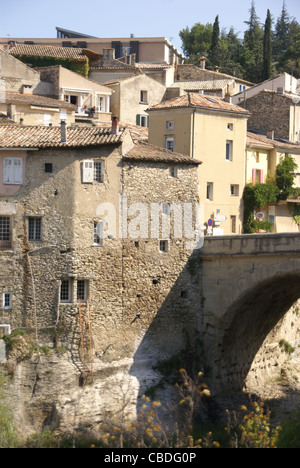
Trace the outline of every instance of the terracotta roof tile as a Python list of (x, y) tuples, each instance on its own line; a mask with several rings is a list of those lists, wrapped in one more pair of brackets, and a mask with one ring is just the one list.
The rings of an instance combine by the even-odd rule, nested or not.
[(87, 49), (67, 47), (63, 47), (43, 45), (17, 44), (9, 50), (9, 54), (14, 55), (37, 56), (47, 57), (64, 58), (74, 58), (72, 59), (87, 61), (87, 56), (92, 57), (99, 57), (99, 54), (96, 53)]
[(200, 108), (214, 110), (224, 111), (244, 114), (248, 114), (250, 112), (240, 107), (227, 102), (219, 97), (213, 96), (209, 96), (196, 93), (191, 93), (165, 101), (153, 106), (149, 110), (169, 109), (180, 108)]
[(111, 129), (96, 127), (67, 127), (67, 144), (61, 142), (61, 131), (60, 127), (39, 126), (7, 125), (0, 125), (0, 148), (57, 148), (61, 147), (68, 148), (94, 146), (106, 144), (114, 144), (121, 143), (125, 130), (121, 131), (118, 135), (111, 134)]
[(201, 161), (179, 153), (173, 152), (169, 150), (140, 141), (141, 142), (136, 143), (135, 145), (124, 157), (125, 160), (133, 160), (143, 162), (145, 161), (150, 162), (156, 162), (173, 163), (193, 165), (199, 165), (203, 163)]
[(7, 92), (4, 97), (6, 103), (11, 104), (20, 104), (40, 106), (46, 107), (61, 108), (75, 110), (75, 106), (65, 101), (46, 97), (44, 96), (32, 94), (27, 94)]

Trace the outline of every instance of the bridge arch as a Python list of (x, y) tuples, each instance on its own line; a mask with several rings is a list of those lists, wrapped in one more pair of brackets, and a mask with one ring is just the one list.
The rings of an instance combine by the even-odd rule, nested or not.
[(257, 235), (228, 236), (205, 239), (204, 245), (199, 254), (202, 264), (203, 321), (202, 326), (205, 347), (207, 366), (211, 371), (211, 386), (215, 394), (226, 390), (242, 390), (255, 357), (268, 336), (292, 306), (300, 297), (300, 234), (262, 234)]
[(267, 337), (280, 321), (292, 306), (300, 297), (300, 271), (296, 274), (288, 274), (269, 280), (264, 281), (246, 293), (235, 302), (226, 313), (228, 322), (231, 323), (225, 331), (223, 339), (220, 345), (219, 379), (222, 383), (223, 388), (227, 387), (231, 389), (241, 390), (244, 386), (252, 364), (259, 350)]

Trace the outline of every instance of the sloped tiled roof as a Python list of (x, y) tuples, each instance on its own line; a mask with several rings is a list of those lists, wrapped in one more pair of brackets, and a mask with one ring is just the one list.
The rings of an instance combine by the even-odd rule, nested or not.
[(15, 125), (15, 122), (12, 120), (6, 115), (2, 113), (0, 113), (0, 125)]
[(63, 47), (44, 45), (34, 45), (18, 43), (7, 52), (12, 55), (38, 56), (44, 57), (65, 58), (70, 58), (78, 60), (82, 60), (86, 61), (87, 57), (93, 58), (99, 57), (99, 54), (88, 49), (77, 48), (67, 47)]
[(111, 129), (98, 127), (67, 127), (67, 144), (61, 142), (61, 127), (40, 126), (6, 125), (0, 125), (0, 148), (25, 148), (29, 149), (44, 148), (60, 148), (58, 147), (70, 148), (94, 146), (108, 144), (114, 144), (121, 143), (123, 138), (124, 130), (117, 135), (111, 134)]
[(233, 84), (235, 80), (231, 79), (213, 79), (215, 80), (210, 80), (202, 81), (198, 80), (184, 81), (176, 81), (169, 87), (172, 88), (179, 88), (187, 90), (194, 91), (201, 89), (213, 90), (216, 89), (225, 89), (227, 85)]
[(65, 101), (46, 97), (44, 96), (32, 94), (27, 94), (7, 92), (4, 96), (6, 103), (11, 104), (21, 104), (39, 106), (57, 108), (62, 108), (66, 109), (75, 110), (75, 106)]
[(232, 104), (218, 97), (214, 96), (210, 96), (204, 95), (197, 93), (191, 93), (185, 95), (168, 100), (160, 103), (151, 107), (147, 111), (164, 109), (187, 108), (201, 108), (205, 109), (231, 112), (244, 114), (248, 114), (250, 112), (238, 106)]
[(135, 145), (124, 157), (125, 160), (133, 160), (143, 162), (156, 162), (173, 163), (193, 165), (199, 165), (203, 163), (201, 161), (179, 153), (173, 152), (169, 150), (140, 141), (141, 142), (136, 143)]
[(279, 149), (285, 149), (293, 151), (300, 154), (300, 144), (287, 141), (275, 137), (274, 139), (268, 138), (267, 135), (256, 133), (252, 131), (247, 131), (247, 143), (250, 147), (251, 145), (255, 146), (256, 145), (265, 147), (270, 149), (274, 148)]

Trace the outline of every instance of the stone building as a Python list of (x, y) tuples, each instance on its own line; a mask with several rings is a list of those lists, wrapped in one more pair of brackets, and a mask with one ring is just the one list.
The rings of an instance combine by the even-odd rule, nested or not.
[[(206, 96), (195, 92), (165, 101), (148, 109), (149, 117), (149, 143), (164, 147), (189, 156), (193, 159), (202, 161), (199, 182), (199, 196), (205, 212), (205, 224), (211, 219), (215, 220), (214, 231), (208, 228), (207, 232), (212, 231), (215, 235), (242, 234), (243, 211), (242, 198), (245, 181), (245, 157), (247, 122), (249, 115), (248, 111), (216, 96)], [(221, 215), (222, 222), (217, 219)]]
[(249, 111), (251, 115), (248, 122), (248, 129), (264, 133), (273, 131), (276, 137), (295, 143), (300, 143), (300, 96), (297, 94), (287, 93), (270, 90), (264, 90), (255, 95), (248, 98), (238, 105), (245, 108)]
[(105, 83), (104, 84), (112, 90), (111, 103), (111, 110), (113, 115), (118, 117), (121, 122), (136, 124), (144, 127), (148, 127), (148, 116), (146, 109), (151, 106), (161, 102), (164, 98), (166, 90), (166, 87), (149, 76), (142, 74), (133, 77), (116, 79)]
[[(42, 406), (37, 421), (47, 417), (54, 405), (63, 425), (71, 424), (67, 414), (75, 405), (70, 402), (79, 391), (78, 383), (93, 379), (90, 391), (81, 391), (82, 399), (91, 398), (88, 411), (82, 416), (98, 423), (109, 408), (116, 408), (109, 385), (116, 376), (130, 384), (132, 401), (161, 379), (152, 367), (157, 362), (171, 357), (183, 349), (193, 351), (199, 330), (198, 321), (201, 302), (199, 298), (199, 275), (195, 274), (195, 265), (188, 267), (193, 250), (195, 219), (194, 213), (198, 205), (197, 193), (199, 162), (188, 157), (140, 142), (134, 143), (128, 130), (96, 127), (61, 127), (30, 127), (15, 125), (0, 126), (0, 260), (3, 266), (0, 278), (0, 293), (3, 299), (0, 313), (2, 328), (24, 328), (32, 339), (53, 349), (63, 346), (68, 352), (67, 357), (49, 359), (52, 363), (44, 375), (47, 365), (44, 360), (35, 394)], [(14, 390), (22, 396), (15, 399), (16, 411), (28, 416), (34, 412), (37, 400), (29, 394), (25, 383), (32, 378), (33, 367), (22, 367), (22, 380), (16, 373)], [(185, 227), (189, 218), (190, 222), (186, 236)]]

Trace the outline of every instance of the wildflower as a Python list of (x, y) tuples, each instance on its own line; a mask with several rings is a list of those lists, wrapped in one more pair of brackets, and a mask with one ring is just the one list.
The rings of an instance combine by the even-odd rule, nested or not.
[(154, 401), (152, 405), (153, 408), (156, 408), (161, 406), (161, 402), (158, 401)]

